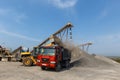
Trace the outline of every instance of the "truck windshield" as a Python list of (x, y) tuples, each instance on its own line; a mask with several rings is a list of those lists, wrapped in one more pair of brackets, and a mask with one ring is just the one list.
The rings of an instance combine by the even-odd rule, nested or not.
[(44, 55), (55, 55), (55, 49), (53, 48), (40, 48), (40, 53)]

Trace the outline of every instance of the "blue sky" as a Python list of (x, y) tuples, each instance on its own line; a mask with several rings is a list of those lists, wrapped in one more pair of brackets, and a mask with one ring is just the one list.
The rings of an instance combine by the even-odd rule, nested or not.
[(67, 22), (71, 22), (74, 26), (73, 31), (73, 39), (74, 43), (78, 45), (84, 43), (89, 42), (93, 42), (93, 44), (90, 48), (88, 52), (103, 55), (110, 55), (114, 56), (118, 55), (120, 56), (120, 5), (120, 0), (0, 0), (0, 44), (9, 48), (15, 49), (16, 48), (21, 45), (27, 47), (32, 48), (32, 47), (37, 45), (46, 38), (57, 30), (64, 26)]

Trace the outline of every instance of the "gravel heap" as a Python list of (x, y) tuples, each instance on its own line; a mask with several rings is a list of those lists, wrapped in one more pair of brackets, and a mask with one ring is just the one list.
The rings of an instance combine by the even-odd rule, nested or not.
[(71, 56), (72, 54), (72, 56), (71, 60), (72, 58), (71, 62), (75, 65), (73, 66), (77, 66), (92, 67), (109, 67), (107, 66), (112, 67), (120, 64), (116, 62), (111, 59), (107, 58), (107, 57), (95, 55), (91, 55), (86, 52), (82, 50), (78, 47), (73, 44), (69, 43), (66, 43), (66, 46), (64, 46), (72, 52)]

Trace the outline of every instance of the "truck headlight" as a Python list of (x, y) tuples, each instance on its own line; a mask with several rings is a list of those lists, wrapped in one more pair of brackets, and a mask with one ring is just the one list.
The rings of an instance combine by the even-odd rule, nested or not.
[(55, 61), (51, 61), (50, 63), (55, 64), (56, 62)]
[(37, 62), (40, 62), (40, 60), (37, 60)]

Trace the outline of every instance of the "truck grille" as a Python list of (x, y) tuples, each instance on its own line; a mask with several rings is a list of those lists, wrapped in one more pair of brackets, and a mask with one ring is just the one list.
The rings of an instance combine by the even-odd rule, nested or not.
[(42, 58), (42, 62), (49, 62), (49, 59), (46, 58)]

